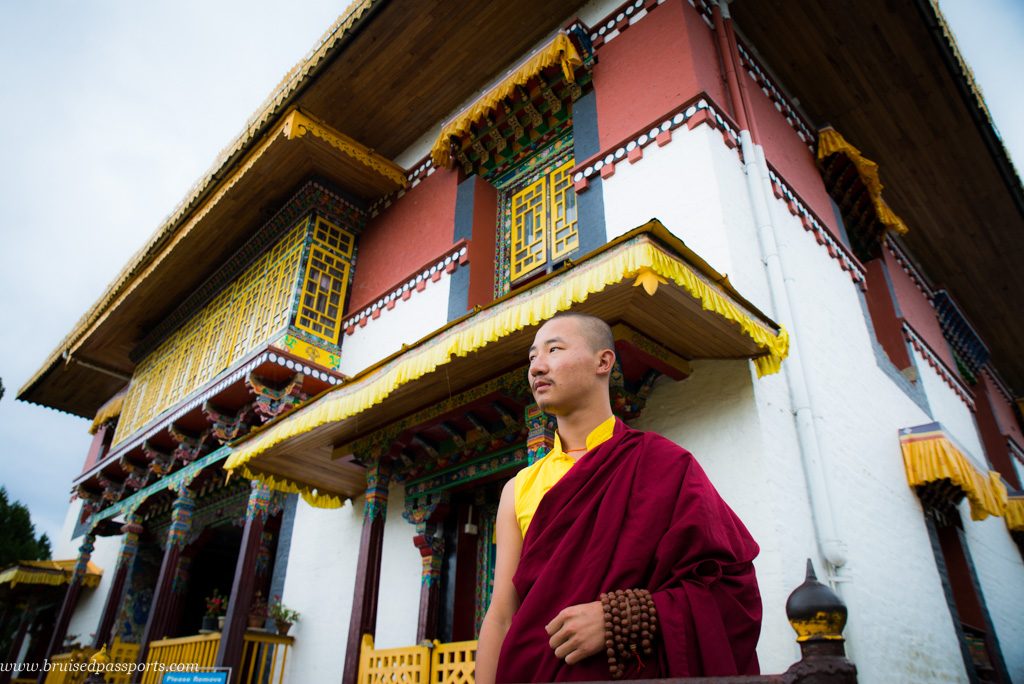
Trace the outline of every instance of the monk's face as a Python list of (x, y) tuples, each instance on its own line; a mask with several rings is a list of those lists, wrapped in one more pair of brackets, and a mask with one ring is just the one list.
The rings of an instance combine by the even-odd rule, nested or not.
[(601, 353), (594, 350), (584, 334), (579, 320), (569, 317), (549, 320), (537, 332), (529, 353), (530, 362), (528, 376), (534, 399), (542, 410), (553, 415), (566, 415), (581, 407), (590, 405), (595, 397), (606, 396), (608, 391), (606, 377), (607, 369), (601, 374), (602, 366)]

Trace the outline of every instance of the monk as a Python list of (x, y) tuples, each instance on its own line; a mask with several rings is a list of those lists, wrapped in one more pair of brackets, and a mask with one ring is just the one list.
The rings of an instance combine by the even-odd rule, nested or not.
[[(692, 454), (659, 435), (632, 430), (611, 414), (609, 379), (616, 358), (611, 328), (597, 317), (562, 312), (542, 324), (529, 351), (529, 381), (536, 403), (558, 421), (552, 452), (517, 474), (503, 489), (496, 520), (497, 551), (493, 597), (480, 631), (475, 683), (609, 680), (614, 675), (629, 678), (744, 675), (760, 673), (755, 650), (760, 631), (761, 603), (752, 562), (759, 550), (746, 528), (719, 495)], [(644, 615), (647, 639), (623, 626), (621, 638), (605, 628), (612, 605), (622, 607), (622, 620), (633, 620), (639, 605), (652, 606)], [(631, 609), (619, 603), (627, 589), (642, 597)], [(628, 657), (611, 658), (618, 648), (633, 648)]]

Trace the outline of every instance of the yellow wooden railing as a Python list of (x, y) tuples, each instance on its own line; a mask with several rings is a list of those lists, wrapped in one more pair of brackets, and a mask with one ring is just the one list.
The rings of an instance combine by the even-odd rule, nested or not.
[(89, 674), (85, 668), (73, 669), (79, 667), (81, 663), (86, 663), (98, 650), (91, 648), (76, 649), (71, 652), (53, 655), (50, 659), (51, 668), (45, 680), (45, 684), (82, 684)]
[(431, 684), (475, 684), (475, 660), (478, 641), (466, 641), (441, 644), (435, 640), (431, 660), (431, 671), (430, 680)]
[(142, 684), (157, 684), (162, 678), (162, 673), (168, 669), (177, 668), (184, 664), (195, 665), (200, 670), (213, 667), (220, 640), (219, 632), (199, 635), (167, 639), (155, 641), (150, 644), (146, 660), (146, 668), (142, 677)]
[[(147, 667), (142, 678), (142, 684), (159, 684), (163, 672), (187, 664), (201, 670), (214, 666), (221, 636), (220, 632), (200, 635), (161, 640), (151, 643), (147, 659)], [(245, 635), (240, 671), (231, 681), (241, 684), (282, 684), (288, 651), (295, 639), (291, 637), (248, 630)]]
[[(129, 684), (134, 668), (127, 667), (137, 662), (138, 658), (139, 647), (138, 643), (123, 642), (117, 637), (107, 651), (108, 664), (104, 672), (106, 684)], [(117, 667), (121, 664), (125, 667)]]
[(431, 646), (424, 645), (384, 649), (375, 649), (373, 637), (367, 634), (363, 636), (361, 647), (358, 684), (473, 684), (477, 641), (466, 641), (441, 644), (435, 640)]

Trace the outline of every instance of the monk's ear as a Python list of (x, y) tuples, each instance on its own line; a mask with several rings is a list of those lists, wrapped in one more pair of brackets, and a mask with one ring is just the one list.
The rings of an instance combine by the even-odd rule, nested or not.
[(615, 359), (615, 352), (611, 349), (603, 349), (598, 356), (598, 362), (597, 373), (600, 375), (609, 375), (614, 367)]

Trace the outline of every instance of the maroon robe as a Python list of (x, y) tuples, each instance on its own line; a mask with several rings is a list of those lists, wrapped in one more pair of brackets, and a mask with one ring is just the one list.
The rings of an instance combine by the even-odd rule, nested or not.
[(610, 677), (605, 650), (572, 666), (554, 656), (545, 627), (564, 607), (598, 601), (601, 592), (642, 587), (651, 592), (659, 615), (654, 654), (626, 668), (626, 678), (741, 675), (760, 673), (755, 650), (759, 635), (762, 609), (752, 561), (760, 550), (743, 524), (719, 495), (692, 454), (659, 435), (632, 430), (617, 420), (612, 438), (580, 458), (570, 471), (543, 497), (527, 531), (513, 583), (521, 601), (502, 646), (497, 672), (497, 682), (607, 681)]

